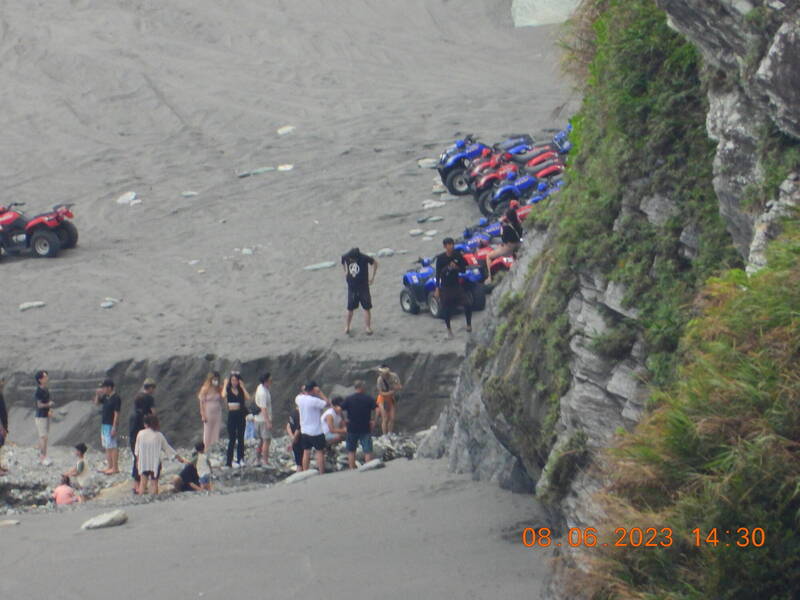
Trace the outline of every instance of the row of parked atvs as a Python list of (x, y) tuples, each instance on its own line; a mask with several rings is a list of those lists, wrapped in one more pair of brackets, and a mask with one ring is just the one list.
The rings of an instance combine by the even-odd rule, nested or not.
[[(510, 208), (514, 209), (520, 222), (524, 222), (534, 205), (560, 190), (565, 185), (560, 176), (565, 171), (565, 158), (572, 146), (568, 138), (572, 128), (568, 127), (554, 134), (551, 141), (537, 144), (529, 134), (510, 136), (504, 141), (488, 146), (468, 136), (457, 141), (440, 155), (437, 169), (446, 188), (453, 195), (473, 194), (484, 217), (474, 226), (466, 228), (456, 243), (456, 249), (461, 251), (468, 265), (467, 270), (460, 274), (461, 283), (473, 310), (484, 310), (486, 302), (487, 256), (494, 250), (492, 243), (500, 238), (502, 226), (497, 219)], [(442, 312), (439, 300), (434, 294), (437, 284), (433, 258), (422, 258), (417, 261), (418, 267), (404, 274), (400, 300), (402, 311), (417, 315), (426, 305), (434, 318), (442, 318)], [(492, 275), (510, 269), (514, 262), (514, 256), (504, 256), (493, 259), (489, 267)]]

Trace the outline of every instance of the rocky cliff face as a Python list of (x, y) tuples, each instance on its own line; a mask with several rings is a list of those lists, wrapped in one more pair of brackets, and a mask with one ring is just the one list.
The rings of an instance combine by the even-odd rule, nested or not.
[[(604, 484), (594, 464), (600, 450), (608, 447), (618, 429), (632, 429), (643, 413), (653, 375), (652, 346), (643, 337), (642, 328), (648, 319), (652, 339), (653, 315), (643, 315), (647, 294), (638, 296), (603, 269), (575, 268), (575, 284), (565, 287), (545, 286), (563, 241), (554, 231), (567, 225), (556, 217), (546, 228), (527, 235), (518, 267), (494, 293), (490, 305), (493, 326), (474, 335), (453, 396), (420, 451), (426, 456), (446, 456), (452, 469), (520, 491), (533, 490), (559, 509), (567, 527), (595, 526), (603, 515), (591, 496)], [(706, 133), (716, 144), (713, 159), (713, 188), (725, 228), (750, 272), (765, 264), (767, 243), (779, 233), (781, 219), (792, 213), (800, 200), (799, 168), (787, 164), (784, 150), (796, 145), (800, 135), (800, 22), (797, 2), (732, 0), (658, 0), (657, 4), (667, 12), (670, 26), (686, 36), (700, 51), (704, 63), (707, 104)], [(621, 239), (631, 227), (643, 227), (654, 236), (675, 236), (676, 244), (669, 255), (655, 258), (649, 272), (652, 276), (660, 259), (681, 262), (680, 271), (691, 270), (708, 241), (704, 228), (684, 210), (684, 201), (655, 174), (627, 182), (614, 207), (613, 235)], [(539, 347), (539, 357), (554, 353), (551, 340), (526, 335), (525, 328), (509, 327), (508, 299), (524, 306), (531, 320), (549, 302), (560, 302), (569, 352), (559, 356), (568, 366), (566, 391), (553, 399), (539, 394), (537, 377), (525, 377), (533, 368), (525, 353)], [(610, 245), (610, 263), (628, 261), (622, 252), (623, 245)], [(592, 176), (575, 165), (572, 179)], [(503, 394), (496, 391), (498, 380), (504, 382)], [(594, 117), (584, 105), (584, 119)], [(668, 315), (659, 315), (667, 327)]]

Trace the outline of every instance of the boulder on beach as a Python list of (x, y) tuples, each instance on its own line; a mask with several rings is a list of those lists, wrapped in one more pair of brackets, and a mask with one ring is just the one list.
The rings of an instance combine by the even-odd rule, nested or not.
[(88, 520), (82, 524), (81, 529), (84, 530), (88, 530), (112, 527), (119, 526), (127, 522), (128, 517), (124, 510), (119, 509), (108, 513), (104, 513)]
[(359, 466), (357, 469), (360, 472), (365, 472), (377, 469), (383, 468), (387, 465), (379, 458), (376, 458), (372, 460)]
[(283, 483), (288, 484), (293, 484), (301, 482), (319, 474), (316, 469), (308, 469), (310, 470), (295, 473), (283, 480)]

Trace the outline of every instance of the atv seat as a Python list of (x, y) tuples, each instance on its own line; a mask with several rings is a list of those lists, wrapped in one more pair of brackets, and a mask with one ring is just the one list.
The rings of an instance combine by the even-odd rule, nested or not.
[(558, 150), (556, 146), (552, 144), (546, 144), (535, 147), (530, 151), (523, 154), (513, 155), (511, 156), (510, 160), (518, 164), (523, 164), (547, 152), (557, 152)]

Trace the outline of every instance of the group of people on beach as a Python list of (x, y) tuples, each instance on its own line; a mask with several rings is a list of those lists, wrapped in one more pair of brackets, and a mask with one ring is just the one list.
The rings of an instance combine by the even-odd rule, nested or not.
[[(226, 409), (228, 438), (225, 463), (221, 469), (245, 467), (245, 430), (248, 419), (252, 419), (258, 444), (256, 465), (269, 466), (273, 429), (271, 388), (272, 376), (268, 372), (261, 375), (252, 399), (239, 371), (233, 369), (223, 380), (218, 372), (209, 373), (197, 393), (203, 440), (196, 443), (191, 457), (183, 457), (170, 445), (161, 431), (154, 397), (156, 382), (148, 377), (133, 400), (128, 432), (133, 457), (131, 474), (136, 494), (158, 493), (163, 456), (172, 457), (186, 465), (172, 482), (177, 491), (211, 490), (212, 467), (208, 452), (219, 442), (224, 413)], [(364, 380), (353, 382), (355, 392), (347, 397), (333, 396), (330, 400), (314, 380), (301, 387), (285, 428), (297, 470), (308, 470), (314, 452), (318, 471), (325, 472), (325, 450), (345, 442), (350, 469), (356, 466), (356, 452), (359, 444), (367, 461), (372, 459), (372, 436), (380, 419), (382, 433), (393, 433), (397, 398), (402, 386), (399, 377), (383, 364), (379, 369), (376, 383), (377, 399), (369, 395)], [(113, 380), (104, 379), (91, 400), (101, 408), (100, 442), (106, 457), (106, 467), (98, 472), (107, 475), (119, 474), (119, 438), (122, 403)], [(46, 467), (52, 464), (47, 454), (51, 412), (54, 405), (49, 391), (49, 374), (42, 370), (35, 374), (35, 424), (38, 436), (39, 462)], [(90, 473), (86, 463), (87, 446), (82, 443), (75, 446), (76, 466), (61, 475), (61, 482), (52, 495), (57, 504), (68, 504), (82, 500), (88, 485)], [(0, 450), (8, 436), (8, 419), (0, 381)], [(0, 460), (0, 475), (7, 474)]]

